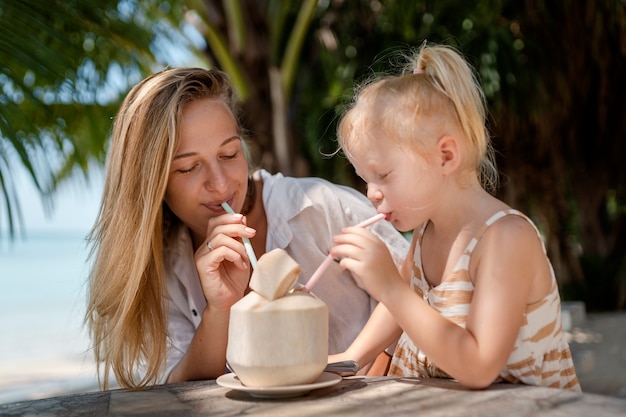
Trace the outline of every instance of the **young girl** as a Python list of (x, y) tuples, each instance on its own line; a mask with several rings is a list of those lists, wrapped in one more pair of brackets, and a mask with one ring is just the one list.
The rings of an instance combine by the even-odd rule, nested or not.
[(380, 304), (354, 343), (342, 354), (331, 356), (330, 360), (353, 359), (364, 364), (400, 335), (388, 373), (395, 376), (450, 377), (471, 388), (483, 388), (494, 382), (503, 381), (580, 390), (569, 348), (562, 332), (558, 286), (539, 233), (530, 219), (491, 195), (485, 188), (495, 185), (497, 178), (485, 122), (484, 98), (470, 67), (458, 53), (449, 47), (424, 45), (414, 59), (412, 73), (373, 82), (363, 88), (339, 125), (338, 132), (340, 146), (368, 187), (367, 195), (380, 212), (401, 231), (414, 231), (412, 245), (400, 273), (395, 267), (384, 243), (366, 229), (349, 227), (334, 239), (336, 246), (330, 251), (340, 262)]

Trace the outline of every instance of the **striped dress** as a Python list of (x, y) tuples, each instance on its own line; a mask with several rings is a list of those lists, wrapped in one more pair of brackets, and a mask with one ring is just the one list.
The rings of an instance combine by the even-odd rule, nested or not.
[[(543, 299), (526, 306), (524, 321), (516, 340), (514, 348), (498, 380), (524, 384), (568, 389), (580, 391), (580, 387), (575, 371), (569, 347), (562, 330), (558, 286), (551, 266), (552, 289)], [(503, 210), (492, 216), (470, 242), (455, 267), (454, 272), (447, 277), (437, 287), (431, 287), (423, 276), (421, 262), (420, 244), (425, 229), (425, 225), (414, 235), (414, 262), (411, 280), (411, 288), (425, 300), (430, 306), (461, 327), (465, 327), (474, 289), (469, 273), (470, 258), (477, 243), (487, 228), (499, 219), (509, 215), (517, 215), (531, 223), (541, 239), (538, 231), (530, 219), (517, 210)], [(445, 372), (438, 368), (403, 332), (397, 344), (388, 374), (394, 376), (408, 376), (426, 378), (438, 377), (450, 378)]]

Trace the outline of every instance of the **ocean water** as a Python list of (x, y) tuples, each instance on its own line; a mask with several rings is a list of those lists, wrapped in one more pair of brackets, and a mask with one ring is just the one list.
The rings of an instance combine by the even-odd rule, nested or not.
[(85, 290), (88, 271), (86, 233), (58, 231), (30, 232), (25, 237), (19, 236), (11, 243), (4, 232), (0, 238), (0, 404), (17, 401), (43, 398), (70, 393), (97, 390), (96, 370), (89, 347), (89, 338), (83, 324), (86, 302)]

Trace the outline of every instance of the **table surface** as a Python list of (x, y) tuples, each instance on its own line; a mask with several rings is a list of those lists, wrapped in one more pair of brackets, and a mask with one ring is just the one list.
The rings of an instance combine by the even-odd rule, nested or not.
[(264, 399), (252, 396), (248, 393), (220, 386), (215, 380), (197, 381), (157, 386), (153, 389), (141, 391), (115, 390), (76, 394), (38, 400), (17, 402), (0, 405), (0, 416), (144, 416), (229, 416), (240, 415), (293, 416), (379, 416), (383, 415), (432, 417), (437, 416), (568, 416), (626, 416), (626, 400), (613, 397), (540, 387), (506, 384), (495, 384), (484, 390), (470, 390), (451, 380), (383, 377), (348, 377), (331, 386), (313, 390), (297, 397)]

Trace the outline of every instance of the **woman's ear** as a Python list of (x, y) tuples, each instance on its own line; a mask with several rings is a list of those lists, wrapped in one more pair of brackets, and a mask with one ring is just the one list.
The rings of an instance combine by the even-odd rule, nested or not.
[(461, 150), (458, 142), (455, 137), (447, 135), (439, 138), (437, 145), (438, 154), (441, 162), (441, 166), (443, 174), (448, 174), (456, 170), (460, 166), (461, 160)]

